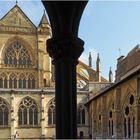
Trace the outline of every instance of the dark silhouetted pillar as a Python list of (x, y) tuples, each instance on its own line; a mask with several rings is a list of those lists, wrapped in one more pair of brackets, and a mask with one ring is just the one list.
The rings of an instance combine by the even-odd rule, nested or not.
[(43, 1), (43, 3), (47, 11), (50, 21), (52, 29), (52, 35), (53, 37), (47, 41), (47, 50), (50, 56), (53, 60), (53, 63), (55, 67), (55, 86), (56, 92), (55, 96), (56, 100), (56, 138), (59, 139), (73, 139), (77, 138), (77, 102), (76, 85), (77, 87), (76, 80), (76, 66), (78, 63), (78, 59), (79, 57), (82, 53), (84, 49), (83, 47), (84, 43), (81, 39), (78, 38), (78, 32), (79, 24), (84, 8), (85, 7), (87, 2), (85, 1), (78, 1), (74, 2), (70, 1), (66, 2), (66, 1), (61, 2), (47, 1)]

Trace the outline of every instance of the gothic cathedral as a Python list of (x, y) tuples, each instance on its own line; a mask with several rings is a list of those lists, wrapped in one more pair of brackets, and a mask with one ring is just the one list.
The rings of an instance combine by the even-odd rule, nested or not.
[[(53, 65), (51, 63), (51, 59), (48, 54), (46, 50), (46, 40), (51, 38), (51, 29), (44, 11), (41, 21), (37, 28), (32, 22), (25, 14), (20, 7), (16, 4), (4, 17), (0, 19), (0, 139), (7, 139), (14, 138), (15, 134), (18, 134), (18, 137), (22, 139), (27, 138), (25, 139), (55, 138), (55, 95), (54, 82), (55, 78)], [(78, 134), (76, 134), (80, 137), (88, 138), (88, 117), (87, 110), (84, 104), (88, 100), (90, 82), (103, 83), (102, 85), (105, 85), (109, 82), (101, 76), (100, 71), (98, 73), (89, 66), (80, 61), (77, 67), (77, 104)], [(91, 55), (90, 60), (91, 62)]]

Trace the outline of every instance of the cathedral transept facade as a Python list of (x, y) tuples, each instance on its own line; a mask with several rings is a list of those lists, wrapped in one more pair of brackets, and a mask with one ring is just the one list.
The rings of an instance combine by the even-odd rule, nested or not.
[[(37, 28), (32, 22), (25, 14), (20, 7), (16, 4), (9, 12), (0, 19), (0, 139), (7, 139), (14, 138), (15, 134), (18, 133), (18, 137), (22, 139), (35, 139), (46, 138), (46, 139), (55, 137), (55, 118), (58, 116), (55, 116), (55, 86), (54, 82), (55, 78), (54, 72), (54, 68), (51, 62), (51, 59), (48, 54), (46, 50), (46, 43), (47, 39), (51, 38), (51, 29), (46, 16), (45, 11)], [(89, 90), (89, 81), (98, 83), (99, 82), (108, 83), (108, 81), (101, 76), (100, 71), (98, 73), (89, 66), (80, 61), (77, 67), (77, 105), (78, 133), (78, 137), (88, 138), (89, 131), (88, 124), (88, 119), (87, 108), (83, 105), (87, 101)]]

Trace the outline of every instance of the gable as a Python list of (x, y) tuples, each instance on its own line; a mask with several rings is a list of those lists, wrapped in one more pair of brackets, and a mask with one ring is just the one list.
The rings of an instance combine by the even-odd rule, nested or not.
[(8, 26), (12, 27), (10, 26), (15, 27), (19, 27), (32, 28), (36, 29), (35, 25), (30, 21), (30, 20), (18, 6), (19, 5), (15, 5), (1, 20), (1, 24), (4, 26)]

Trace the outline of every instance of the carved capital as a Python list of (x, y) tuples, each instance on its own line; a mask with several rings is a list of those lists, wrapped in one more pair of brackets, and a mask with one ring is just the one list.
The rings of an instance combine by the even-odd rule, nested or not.
[(82, 53), (84, 49), (83, 47), (84, 43), (85, 42), (80, 39), (81, 38), (76, 38), (72, 37), (70, 38), (66, 38), (61, 40), (57, 40), (53, 38), (48, 40), (47, 43), (47, 50), (50, 56), (51, 57), (52, 57), (54, 61), (58, 60), (59, 59), (72, 59), (77, 61), (77, 60)]

